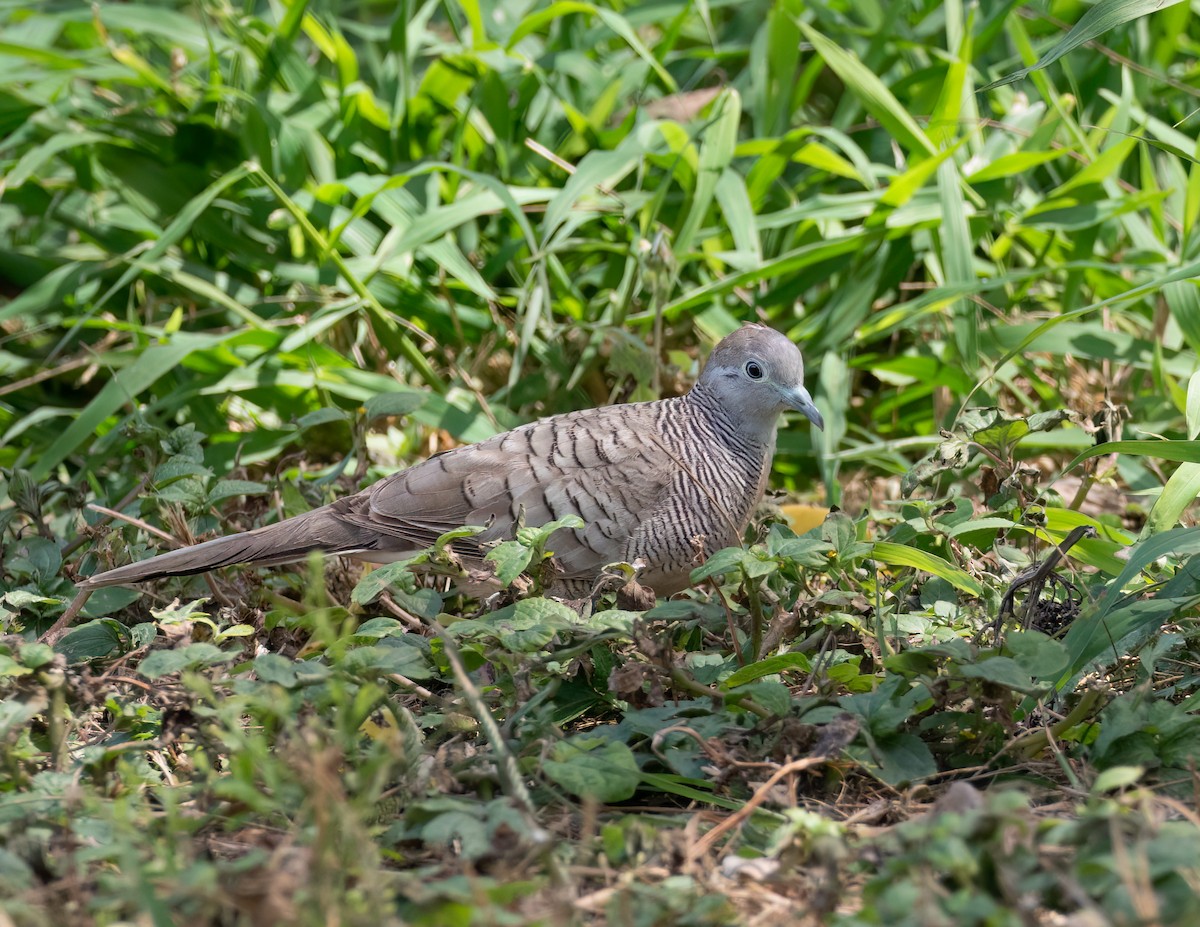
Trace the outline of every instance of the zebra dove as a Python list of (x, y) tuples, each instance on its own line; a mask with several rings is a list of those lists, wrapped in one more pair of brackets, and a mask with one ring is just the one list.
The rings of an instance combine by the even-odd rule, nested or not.
[(377, 563), (398, 560), (432, 544), (442, 534), (465, 524), (487, 526), (483, 534), (459, 543), (469, 562), (480, 563), (489, 542), (511, 537), (518, 522), (539, 526), (573, 512), (583, 519), (583, 528), (557, 530), (548, 541), (560, 572), (557, 578), (577, 591), (587, 587), (605, 565), (619, 561), (646, 564), (638, 580), (665, 596), (688, 586), (690, 570), (708, 554), (737, 543), (764, 491), (774, 453), (779, 415), (788, 408), (800, 412), (820, 429), (824, 422), (804, 384), (802, 354), (786, 336), (755, 323), (730, 334), (715, 347), (695, 386), (682, 397), (592, 409), (549, 417), (475, 444), (443, 452), (324, 507), (264, 527), (208, 541), (98, 574), (79, 582), (80, 590), (202, 572), (234, 564), (272, 565), (303, 560), (312, 551), (322, 551)]

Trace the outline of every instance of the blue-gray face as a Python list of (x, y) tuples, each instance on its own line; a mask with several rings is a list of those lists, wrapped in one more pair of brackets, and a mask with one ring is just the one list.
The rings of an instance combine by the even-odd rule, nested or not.
[(723, 405), (735, 413), (754, 421), (772, 419), (788, 409), (800, 412), (819, 428), (823, 428), (823, 420), (804, 384), (804, 366), (800, 351), (786, 336), (764, 326), (748, 325), (726, 337), (715, 347), (699, 381), (717, 395)]

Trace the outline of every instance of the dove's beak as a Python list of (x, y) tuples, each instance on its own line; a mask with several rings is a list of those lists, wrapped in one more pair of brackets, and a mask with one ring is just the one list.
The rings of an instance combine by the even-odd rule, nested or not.
[(785, 392), (784, 401), (788, 408), (800, 412), (807, 418), (819, 429), (823, 431), (824, 423), (823, 417), (816, 407), (810, 394), (803, 386), (799, 386)]

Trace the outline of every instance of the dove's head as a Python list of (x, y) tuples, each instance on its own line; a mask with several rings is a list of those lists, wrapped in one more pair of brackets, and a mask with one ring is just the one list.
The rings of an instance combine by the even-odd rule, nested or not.
[(699, 385), (726, 409), (738, 423), (753, 428), (773, 430), (780, 413), (790, 409), (800, 412), (819, 428), (823, 428), (823, 420), (804, 384), (804, 366), (800, 351), (786, 336), (765, 326), (751, 323), (723, 338), (713, 350), (699, 379)]

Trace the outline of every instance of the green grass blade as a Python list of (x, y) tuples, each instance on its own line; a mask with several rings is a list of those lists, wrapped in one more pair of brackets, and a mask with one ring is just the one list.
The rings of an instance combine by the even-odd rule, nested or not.
[(867, 111), (878, 120), (899, 143), (912, 154), (926, 156), (935, 154), (936, 149), (905, 107), (878, 78), (857, 58), (805, 23), (800, 21), (799, 27), (826, 63), (857, 97)]

